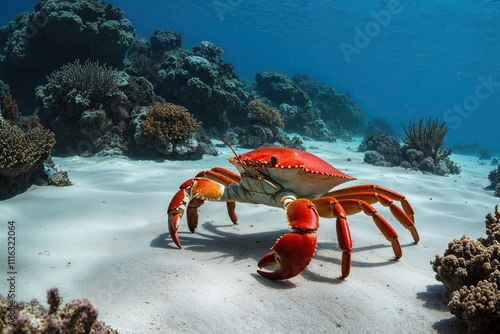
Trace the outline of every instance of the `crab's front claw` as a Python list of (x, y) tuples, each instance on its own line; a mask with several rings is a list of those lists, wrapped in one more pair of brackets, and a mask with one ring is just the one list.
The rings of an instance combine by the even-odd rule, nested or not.
[(285, 209), (289, 227), (294, 231), (281, 237), (272, 248), (273, 252), (267, 254), (258, 263), (259, 267), (275, 265), (276, 267), (273, 272), (258, 270), (258, 273), (264, 277), (271, 279), (287, 279), (295, 276), (301, 273), (309, 264), (315, 252), (317, 241), (316, 231), (319, 227), (319, 219), (317, 210), (313, 203), (306, 199), (297, 199), (288, 204)]
[(258, 266), (261, 268), (265, 266), (276, 266), (275, 270), (271, 272), (270, 271), (258, 270), (257, 272), (264, 277), (275, 280), (288, 279), (300, 274), (309, 264), (314, 254), (316, 248), (317, 238), (316, 233), (312, 232), (313, 233), (289, 233), (280, 238), (272, 248), (273, 252), (271, 252), (266, 255), (259, 261)]

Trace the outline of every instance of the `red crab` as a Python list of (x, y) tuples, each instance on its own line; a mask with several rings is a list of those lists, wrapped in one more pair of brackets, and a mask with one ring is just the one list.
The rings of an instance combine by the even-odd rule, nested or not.
[[(186, 211), (189, 230), (194, 233), (198, 223), (198, 208), (206, 201), (227, 202), (227, 209), (232, 222), (236, 224), (235, 202), (262, 204), (284, 208), (291, 232), (278, 239), (271, 252), (264, 256), (258, 263), (259, 268), (266, 266), (275, 266), (274, 271), (257, 270), (259, 274), (269, 279), (288, 279), (301, 273), (310, 263), (316, 248), (317, 239), (316, 232), (319, 227), (319, 217), (336, 218), (336, 224), (338, 243), (342, 253), (341, 278), (346, 278), (350, 274), (352, 242), (346, 216), (362, 212), (372, 217), (373, 221), (392, 246), (396, 260), (402, 256), (402, 250), (396, 232), (371, 204), (377, 202), (389, 207), (391, 212), (404, 227), (410, 230), (416, 244), (420, 239), (414, 224), (414, 211), (404, 196), (394, 191), (372, 184), (359, 185), (331, 191), (332, 188), (355, 178), (343, 173), (315, 155), (295, 149), (272, 147), (263, 147), (228, 159), (238, 170), (240, 175), (225, 169), (217, 167), (201, 172), (195, 177), (184, 182), (172, 199), (168, 209), (169, 232), (174, 243), (181, 249), (181, 245), (177, 232), (181, 217)], [(403, 210), (393, 202), (400, 201)]]

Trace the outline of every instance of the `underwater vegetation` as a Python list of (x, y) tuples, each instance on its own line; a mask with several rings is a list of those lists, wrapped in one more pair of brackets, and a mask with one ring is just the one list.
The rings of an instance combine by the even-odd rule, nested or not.
[(476, 240), (472, 240), (466, 236), (449, 243), (448, 248), (442, 256), (436, 255), (435, 261), (431, 261), (432, 268), (436, 273), (436, 279), (444, 284), (450, 296), (450, 301), (448, 305), (450, 312), (458, 318), (467, 326), (470, 333), (493, 333), (497, 331), (500, 325), (500, 213), (496, 205), (494, 214), (488, 213), (486, 217), (486, 230), (487, 238), (480, 238)]
[(2, 328), (2, 333), (34, 334), (118, 334), (118, 332), (97, 319), (98, 317), (98, 310), (86, 299), (81, 299), (74, 300), (62, 306), (63, 299), (59, 294), (58, 289), (54, 288), (47, 292), (47, 298), (48, 308), (45, 307), (35, 299), (29, 302), (16, 302), (13, 306), (10, 300), (0, 296), (0, 328)]
[(460, 169), (449, 157), (452, 151), (451, 149), (444, 149), (444, 141), (447, 131), (447, 127), (445, 122), (439, 122), (437, 118), (433, 120), (429, 118), (426, 122), (422, 117), (414, 124), (410, 119), (408, 127), (403, 126), (406, 136), (403, 140), (404, 145), (400, 146), (400, 141), (396, 138), (385, 133), (381, 133), (366, 135), (357, 150), (365, 153), (364, 162), (379, 166), (399, 166), (408, 169), (412, 169), (437, 175), (456, 174), (460, 174)]
[(54, 133), (42, 127), (37, 116), (33, 115), (27, 117), (21, 116), (16, 102), (9, 93), (4, 93), (3, 108), (0, 113), (0, 200), (8, 198), (26, 190), (33, 184), (41, 185), (48, 184), (59, 186), (71, 185), (66, 172), (56, 170), (50, 158), (51, 152), (55, 142)]

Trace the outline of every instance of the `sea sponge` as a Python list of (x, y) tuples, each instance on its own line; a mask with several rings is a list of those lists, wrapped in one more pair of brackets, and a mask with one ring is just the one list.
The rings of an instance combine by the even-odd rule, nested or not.
[(249, 111), (248, 116), (249, 119), (261, 124), (279, 127), (284, 127), (284, 122), (283, 124), (282, 118), (279, 112), (275, 109), (258, 100), (253, 100), (248, 103), (248, 107)]
[(162, 140), (180, 140), (186, 138), (200, 128), (201, 124), (192, 116), (186, 108), (171, 103), (159, 102), (149, 107), (145, 118), (141, 124), (145, 134), (154, 136)]
[(466, 324), (468, 328), (468, 333), (496, 333), (500, 327), (500, 291), (499, 287), (500, 281), (500, 270), (496, 270), (490, 275), (489, 279), (478, 282), (476, 286), (464, 287), (452, 294), (451, 299), (448, 305), (450, 312)]

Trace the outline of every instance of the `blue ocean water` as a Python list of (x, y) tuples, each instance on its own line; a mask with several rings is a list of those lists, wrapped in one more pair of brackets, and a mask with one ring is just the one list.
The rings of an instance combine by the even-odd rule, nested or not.
[[(248, 82), (253, 82), (256, 73), (263, 71), (281, 71), (289, 75), (301, 73), (344, 92), (349, 92), (366, 113), (368, 119), (380, 117), (390, 122), (398, 132), (402, 132), (400, 121), (406, 124), (410, 119), (433, 116), (449, 123), (446, 145), (477, 143), (498, 152), (500, 148), (500, 1), (473, 0), (371, 1), (292, 0), (288, 1), (243, 0), (181, 1), (149, 0), (117, 0), (111, 2), (127, 11), (125, 15), (134, 25), (139, 35), (149, 38), (156, 28), (174, 29), (182, 34), (185, 48), (189, 48), (207, 39), (224, 50), (224, 60), (235, 65), (235, 71)], [(31, 9), (37, 1), (11, 2), (2, 5), (0, 25), (7, 23), (20, 11)]]

